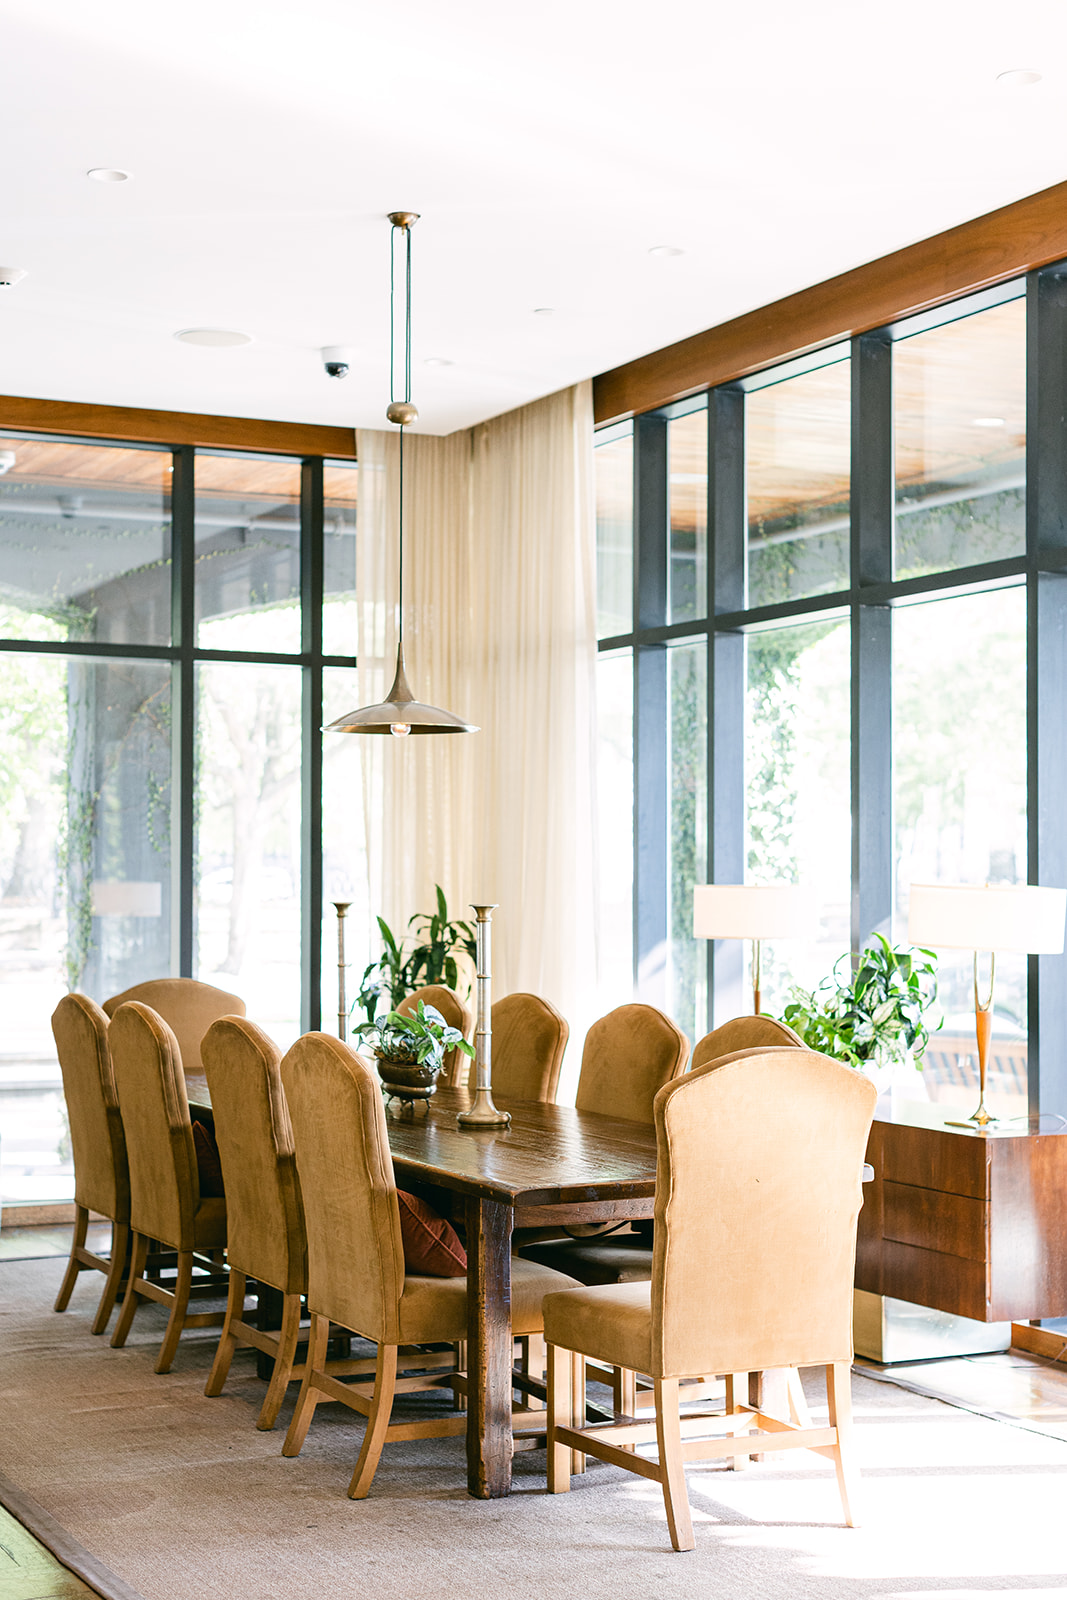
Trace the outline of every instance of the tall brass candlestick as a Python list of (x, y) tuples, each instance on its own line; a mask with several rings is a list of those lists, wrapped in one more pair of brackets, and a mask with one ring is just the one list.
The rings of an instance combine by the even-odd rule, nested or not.
[(476, 1082), (474, 1102), (469, 1110), (458, 1114), (457, 1120), (460, 1126), (477, 1127), (507, 1126), (511, 1120), (510, 1114), (494, 1107), (491, 1090), (491, 1047), (492, 1041), (491, 1018), (491, 915), (495, 905), (472, 906), (476, 914), (477, 982), (477, 1017), (475, 1039), (475, 1060)]
[(344, 919), (352, 902), (333, 902), (337, 916), (338, 968), (338, 1037), (343, 1041), (347, 1040), (346, 966), (344, 942)]

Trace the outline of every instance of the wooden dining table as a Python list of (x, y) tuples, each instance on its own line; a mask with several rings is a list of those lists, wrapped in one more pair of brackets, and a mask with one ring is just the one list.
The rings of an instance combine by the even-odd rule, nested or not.
[[(510, 1315), (512, 1234), (518, 1228), (640, 1219), (653, 1216), (656, 1166), (655, 1127), (565, 1106), (499, 1098), (498, 1105), (512, 1114), (510, 1126), (494, 1128), (459, 1127), (456, 1114), (470, 1106), (473, 1095), (467, 1088), (442, 1088), (412, 1116), (386, 1119), (398, 1187), (429, 1183), (454, 1195), (453, 1211), (465, 1221), (468, 1266), (468, 1393), (467, 1454), (469, 1494), (478, 1498), (498, 1498), (511, 1492), (513, 1341)], [(211, 1109), (206, 1080), (200, 1075), (186, 1075), (191, 1109)]]

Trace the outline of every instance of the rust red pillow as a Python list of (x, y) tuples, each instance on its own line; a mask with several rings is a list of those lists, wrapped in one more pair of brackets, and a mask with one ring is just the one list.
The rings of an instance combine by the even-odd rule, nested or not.
[(198, 1169), (201, 1198), (224, 1197), (224, 1188), (220, 1156), (213, 1130), (199, 1121), (193, 1121), (192, 1128), (194, 1145)]
[(406, 1271), (414, 1274), (445, 1277), (465, 1276), (467, 1268), (467, 1256), (458, 1236), (450, 1223), (418, 1196), (397, 1190)]

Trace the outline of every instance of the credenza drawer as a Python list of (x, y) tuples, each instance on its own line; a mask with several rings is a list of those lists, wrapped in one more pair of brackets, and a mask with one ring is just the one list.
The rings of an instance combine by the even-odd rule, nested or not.
[(975, 1261), (986, 1261), (988, 1246), (989, 1205), (982, 1200), (886, 1179), (883, 1192), (883, 1234), (886, 1239)]
[(987, 1270), (984, 1262), (924, 1249), (886, 1239), (883, 1244), (882, 1275), (882, 1293), (891, 1297), (911, 1301), (947, 1312), (981, 1321), (990, 1319), (986, 1292)]

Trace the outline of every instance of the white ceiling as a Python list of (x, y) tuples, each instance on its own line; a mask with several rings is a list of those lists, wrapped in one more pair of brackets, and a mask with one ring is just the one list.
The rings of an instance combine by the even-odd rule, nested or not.
[[(0, 0), (0, 263), (27, 268), (28, 278), (0, 296), (0, 393), (379, 427), (387, 395), (388, 209), (415, 208), (415, 394), (425, 431), (441, 433), (479, 421), (1067, 177), (1067, 9), (1062, 0), (899, 0), (891, 9), (844, 0), (764, 0), (739, 8), (735, 0), (544, 0), (521, 6), (502, 0), (182, 0)], [(171, 335), (188, 326), (235, 328), (253, 336), (251, 345), (221, 350), (181, 346)], [(317, 349), (333, 342), (352, 346), (350, 377), (327, 379)], [(1023, 65), (1040, 69), (1044, 80), (1030, 89), (997, 88), (996, 73)], [(85, 179), (90, 166), (127, 167), (132, 181), (108, 186)], [(679, 257), (651, 258), (659, 243), (685, 250)]]

